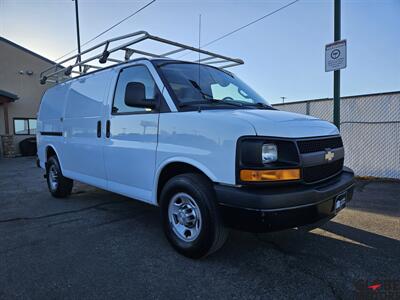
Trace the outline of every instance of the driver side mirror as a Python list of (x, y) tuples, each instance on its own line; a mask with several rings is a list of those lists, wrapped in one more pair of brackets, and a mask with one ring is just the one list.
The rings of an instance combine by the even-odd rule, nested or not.
[(154, 99), (146, 99), (146, 95), (145, 86), (143, 83), (139, 82), (129, 82), (126, 87), (125, 92), (125, 96), (124, 100), (125, 104), (126, 105), (130, 107), (136, 107), (153, 109), (156, 108), (156, 100)]

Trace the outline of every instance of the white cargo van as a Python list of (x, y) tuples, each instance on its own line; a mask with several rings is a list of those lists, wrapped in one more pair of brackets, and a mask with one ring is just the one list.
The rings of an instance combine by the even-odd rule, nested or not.
[[(38, 155), (40, 166), (45, 169), (49, 190), (54, 197), (66, 197), (71, 193), (73, 179), (141, 201), (161, 207), (162, 222), (167, 239), (177, 251), (188, 257), (200, 258), (223, 246), (229, 227), (254, 232), (263, 232), (305, 226), (330, 219), (351, 200), (354, 182), (352, 171), (344, 166), (344, 150), (341, 137), (336, 127), (330, 123), (312, 117), (277, 110), (231, 72), (212, 66), (211, 62), (221, 58), (232, 65), (242, 61), (200, 50), (205, 57), (196, 63), (165, 58), (169, 55), (143, 54), (154, 58), (130, 59), (128, 54), (137, 51), (128, 47), (130, 41), (109, 51), (109, 40), (105, 50), (94, 58), (117, 63), (93, 72), (70, 78), (47, 90), (43, 97), (38, 116)], [(74, 65), (63, 70), (57, 65), (51, 75), (42, 74), (42, 83), (62, 73), (65, 78), (79, 66), (86, 70), (89, 60), (76, 60)], [(126, 51), (125, 63), (108, 57), (119, 50)], [(196, 51), (195, 48), (172, 42), (179, 49)]]

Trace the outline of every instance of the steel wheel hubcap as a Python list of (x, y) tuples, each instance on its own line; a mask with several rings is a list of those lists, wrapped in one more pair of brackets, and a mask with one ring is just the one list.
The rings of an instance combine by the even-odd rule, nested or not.
[(188, 242), (195, 240), (198, 236), (201, 230), (202, 223), (201, 222), (201, 215), (200, 210), (195, 200), (189, 195), (185, 193), (179, 193), (174, 195), (169, 204), (168, 211), (168, 215), (170, 224), (172, 229), (177, 236), (183, 241)]
[(56, 190), (58, 186), (58, 173), (54, 165), (51, 165), (49, 169), (49, 180), (50, 186), (52, 190)]

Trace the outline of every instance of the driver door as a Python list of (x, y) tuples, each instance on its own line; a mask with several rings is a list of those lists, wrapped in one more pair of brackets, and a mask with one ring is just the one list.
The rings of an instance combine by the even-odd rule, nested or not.
[[(121, 70), (119, 74), (111, 107), (111, 111), (106, 126), (106, 142), (104, 154), (108, 181), (108, 188), (112, 191), (140, 200), (147, 202), (151, 201), (154, 178), (156, 158), (159, 113), (158, 109), (159, 105), (160, 93), (152, 76), (146, 66), (142, 65), (135, 65)], [(143, 95), (143, 100), (150, 99), (154, 102), (156, 98), (156, 108), (151, 109), (142, 104), (136, 107), (131, 103), (127, 103), (127, 96), (132, 95)], [(132, 90), (132, 87), (141, 88), (141, 90)]]

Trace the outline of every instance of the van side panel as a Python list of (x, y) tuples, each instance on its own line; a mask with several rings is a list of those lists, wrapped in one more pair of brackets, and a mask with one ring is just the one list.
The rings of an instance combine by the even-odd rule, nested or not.
[[(44, 164), (46, 161), (46, 148), (49, 146), (53, 147), (56, 152), (57, 153), (62, 156), (62, 150), (64, 141), (63, 132), (63, 123), (62, 121), (66, 98), (70, 83), (64, 83), (55, 86), (47, 90), (43, 95), (38, 115), (37, 128), (37, 134), (38, 156), (42, 168), (44, 168)], [(60, 161), (63, 157), (59, 157)]]
[[(103, 153), (105, 137), (104, 131), (105, 125), (104, 115), (106, 100), (113, 73), (108, 70), (107, 70), (82, 77), (72, 81), (68, 94), (65, 111), (64, 126), (65, 136), (64, 155), (63, 159), (64, 167), (63, 171), (65, 176), (102, 188), (107, 188), (107, 181)], [(101, 136), (97, 137), (97, 131), (98, 121), (101, 125)]]

